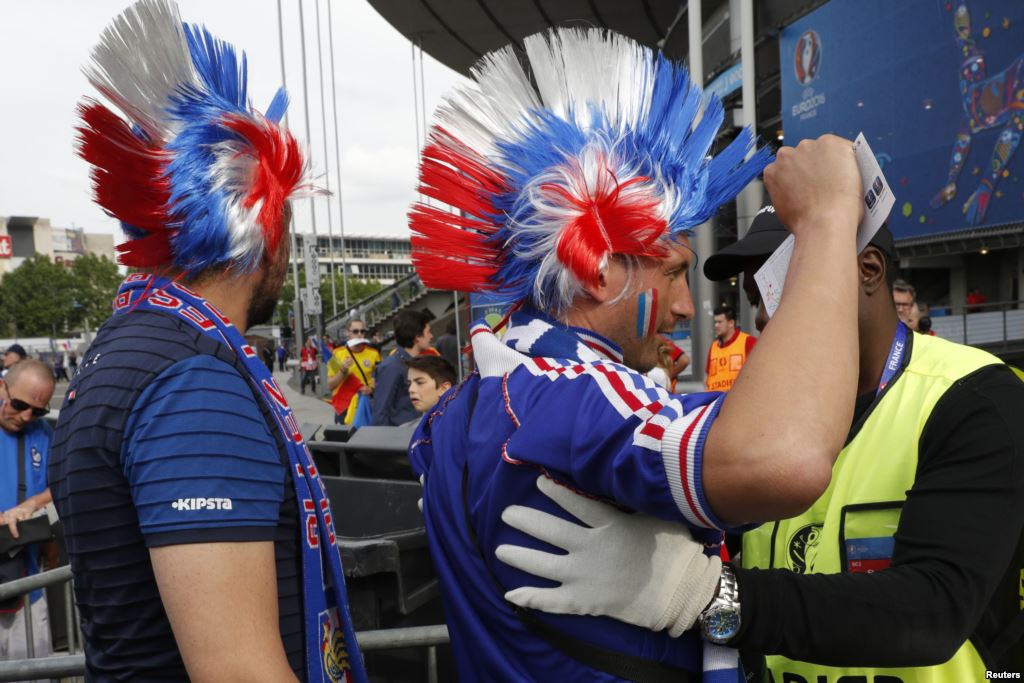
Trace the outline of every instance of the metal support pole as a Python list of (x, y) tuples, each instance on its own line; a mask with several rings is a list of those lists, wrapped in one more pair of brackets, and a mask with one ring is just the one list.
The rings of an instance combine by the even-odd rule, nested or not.
[(414, 42), (410, 42), (411, 49), (413, 88), (415, 127), (417, 164), (419, 159), (419, 154), (421, 149), (420, 138), (420, 115), (418, 101), (416, 63), (416, 46)]
[[(300, 290), (298, 272), (298, 260), (299, 256), (294, 215), (290, 219), (289, 229), (291, 244), (291, 253), (294, 294), (293, 311), (294, 327), (293, 332), (297, 350), (301, 349), (305, 342), (302, 320)], [(283, 45), (283, 28), (281, 0), (277, 0), (279, 37), (279, 47), (281, 67), (281, 79), (282, 87), (286, 87), (284, 50)], [(284, 117), (285, 127), (288, 128), (288, 115), (286, 109)]]
[(417, 45), (419, 52), (419, 58), (420, 80), (419, 86), (420, 104), (420, 119), (422, 127), (423, 141), (424, 147), (427, 143), (427, 134), (428, 126), (426, 109), (425, 104), (425, 83), (423, 61), (422, 38), (417, 39)]
[(342, 186), (341, 169), (338, 115), (335, 72), (335, 63), (333, 45), (333, 25), (330, 0), (327, 4), (328, 18), (328, 29), (331, 69), (332, 99), (336, 165), (338, 172), (338, 188), (337, 192), (342, 271), (343, 275), (343, 292), (344, 312), (349, 312), (349, 298), (347, 280), (348, 276), (342, 195)]
[[(308, 96), (308, 88), (303, 4), (302, 0), (298, 0), (300, 27), (300, 32), (304, 110), (306, 129), (306, 145), (308, 149), (312, 150), (311, 129)], [(314, 316), (314, 325), (320, 345), (318, 352), (322, 346), (324, 337), (323, 318), (322, 313)], [(310, 196), (311, 223), (314, 241), (318, 245), (315, 204), (314, 197)], [(326, 363), (318, 362), (321, 391), (327, 388)], [(319, 288), (320, 282), (311, 283)], [(311, 286), (307, 275), (307, 287)]]
[(29, 576), (0, 584), (0, 602), (9, 600), (20, 596), (30, 591), (50, 586), (71, 579), (71, 573), (70, 566), (66, 565), (54, 569), (45, 571)]
[(85, 656), (80, 654), (71, 656), (54, 656), (38, 659), (28, 659), (8, 661), (0, 661), (0, 681), (19, 681), (82, 676), (85, 672)]
[(31, 592), (25, 594), (23, 598), (24, 604), (22, 615), (23, 615), (25, 622), (26, 650), (28, 659), (35, 659), (34, 636), (32, 618), (32, 609)]
[(427, 679), (428, 683), (437, 683), (438, 679), (437, 664), (437, 650), (436, 646), (431, 646), (427, 648)]
[[(314, 0), (316, 9), (317, 41), (322, 123), (324, 136), (323, 141), (325, 168), (325, 182), (328, 192), (330, 192), (330, 180), (328, 146), (328, 132), (326, 120), (326, 113), (321, 33), (320, 19), (319, 0)], [(328, 252), (329, 262), (328, 260), (329, 275), (331, 282), (332, 303), (333, 315), (336, 316), (338, 312), (337, 301), (336, 282), (334, 262), (333, 219), (332, 215), (331, 202), (326, 200), (327, 210), (329, 245)]]
[(369, 651), (429, 646), (450, 643), (447, 625), (436, 625), (356, 632), (357, 640), (362, 651)]
[[(739, 18), (741, 45), (742, 80), (743, 124), (752, 128), (755, 133), (757, 129), (756, 104), (754, 32), (754, 21), (753, 0), (738, 0), (740, 7), (740, 14)], [(748, 159), (753, 153), (752, 149), (748, 154)]]
[(76, 653), (74, 607), (73, 592), (71, 582), (66, 582), (64, 588), (65, 610), (65, 621), (68, 644), (68, 653), (72, 655)]
[(1005, 305), (1001, 305), (1002, 311), (1002, 340), (1003, 348), (1004, 350), (1008, 347), (1007, 332), (1007, 310)]
[[(757, 129), (757, 110), (755, 76), (754, 23), (753, 0), (730, 0), (730, 17), (731, 27), (734, 32), (738, 28), (740, 40), (740, 55), (742, 66), (742, 101), (743, 105), (741, 125), (749, 126), (756, 135)], [(763, 202), (763, 184), (756, 180), (748, 184), (737, 198), (737, 226), (738, 238), (745, 236), (753, 219)], [(747, 332), (753, 332), (756, 310), (747, 304), (744, 296), (739, 298), (740, 327)], [(738, 5), (737, 17), (734, 12)]]
[(77, 606), (77, 603), (73, 601), (74, 618), (76, 637), (76, 643), (81, 644), (84, 652), (84, 637), (82, 631), (82, 621), (80, 613)]
[(454, 317), (457, 348), (457, 359), (458, 361), (456, 370), (458, 381), (461, 382), (464, 376), (462, 357), (462, 342), (460, 321), (459, 314), (459, 301), (458, 292), (453, 292), (453, 311)]
[[(703, 273), (702, 262), (713, 254), (715, 248), (714, 235), (715, 222), (711, 220), (695, 228), (694, 248), (697, 255), (695, 271), (691, 275), (690, 280), (695, 312), (691, 325), (691, 369), (693, 381), (705, 382), (705, 359), (713, 339), (712, 311), (717, 302), (717, 283), (708, 280)], [(704, 83), (702, 13), (701, 0), (690, 0), (687, 5), (687, 11), (690, 77), (695, 86), (702, 88)]]

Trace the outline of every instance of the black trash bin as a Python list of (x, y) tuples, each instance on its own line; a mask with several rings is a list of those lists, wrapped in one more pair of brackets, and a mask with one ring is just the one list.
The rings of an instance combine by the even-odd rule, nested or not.
[(346, 476), (376, 479), (403, 480), (409, 482), (417, 482), (408, 459), (408, 448), (415, 425), (397, 427), (367, 426), (350, 431), (344, 440), (334, 440), (326, 437), (340, 438), (345, 436), (344, 432), (326, 429), (323, 440), (307, 442), (316, 464), (322, 474), (330, 476)]
[[(417, 504), (422, 494), (418, 482), (374, 478), (322, 476), (333, 510), (338, 549), (341, 555), (355, 628), (359, 631), (439, 624), (444, 623), (437, 578), (430, 556), (423, 520)], [(419, 648), (366, 653), (367, 667), (373, 681), (401, 683), (424, 680), (427, 650)], [(443, 646), (438, 653), (440, 680), (454, 680), (449, 647)]]

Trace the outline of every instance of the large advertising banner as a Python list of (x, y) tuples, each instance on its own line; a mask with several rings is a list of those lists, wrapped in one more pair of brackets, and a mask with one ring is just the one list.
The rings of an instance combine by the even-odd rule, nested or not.
[(889, 222), (897, 238), (917, 237), (1024, 221), (1024, 153), (1018, 148), (1024, 131), (1024, 2), (1015, 0), (835, 0), (782, 30), (780, 38), (783, 126), (786, 145), (831, 132), (852, 139), (863, 130), (897, 197)]

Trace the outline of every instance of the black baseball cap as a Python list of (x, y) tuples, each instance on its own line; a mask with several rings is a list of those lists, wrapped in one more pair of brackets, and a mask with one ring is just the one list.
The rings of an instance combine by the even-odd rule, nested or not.
[[(790, 234), (777, 217), (773, 205), (767, 204), (756, 214), (746, 235), (741, 239), (706, 259), (703, 266), (704, 275), (711, 281), (723, 281), (735, 276), (742, 272), (748, 260), (752, 258), (767, 257), (773, 253)], [(868, 243), (877, 247), (891, 258), (895, 256), (894, 237), (885, 222)]]

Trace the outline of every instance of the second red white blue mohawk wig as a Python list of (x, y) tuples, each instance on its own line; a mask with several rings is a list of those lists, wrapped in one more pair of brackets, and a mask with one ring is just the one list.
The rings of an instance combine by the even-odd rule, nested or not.
[(541, 310), (561, 315), (586, 283), (595, 283), (612, 254), (651, 258), (665, 254), (662, 238), (685, 233), (710, 218), (724, 202), (729, 201), (772, 160), (764, 147), (743, 161), (756, 142), (748, 128), (714, 159), (708, 154), (725, 115), (719, 98), (711, 97), (695, 126), (702, 95), (683, 67), (623, 36), (602, 30), (555, 29), (523, 40), (535, 88), (511, 46), (486, 55), (473, 68), (474, 83), (456, 90), (435, 113), (435, 122), (420, 162), (420, 193), (458, 209), (461, 216), (420, 202), (410, 212), (414, 264), (425, 284), (432, 288), (488, 292), (508, 304), (529, 302)]
[(80, 104), (79, 154), (91, 164), (95, 200), (111, 215), (120, 220), (129, 240), (118, 246), (120, 263), (137, 268), (174, 270), (190, 276), (212, 267), (234, 268), (243, 273), (259, 265), (265, 254), (274, 254), (286, 229), (281, 220), (285, 202), (296, 194), (310, 191), (307, 162), (296, 140), (278, 124), (288, 104), (284, 89), (278, 90), (265, 116), (253, 110), (247, 96), (247, 58), (200, 26), (182, 24), (176, 5), (169, 0), (140, 0), (123, 12), (104, 32), (85, 71), (89, 80), (125, 118), (93, 99)]

